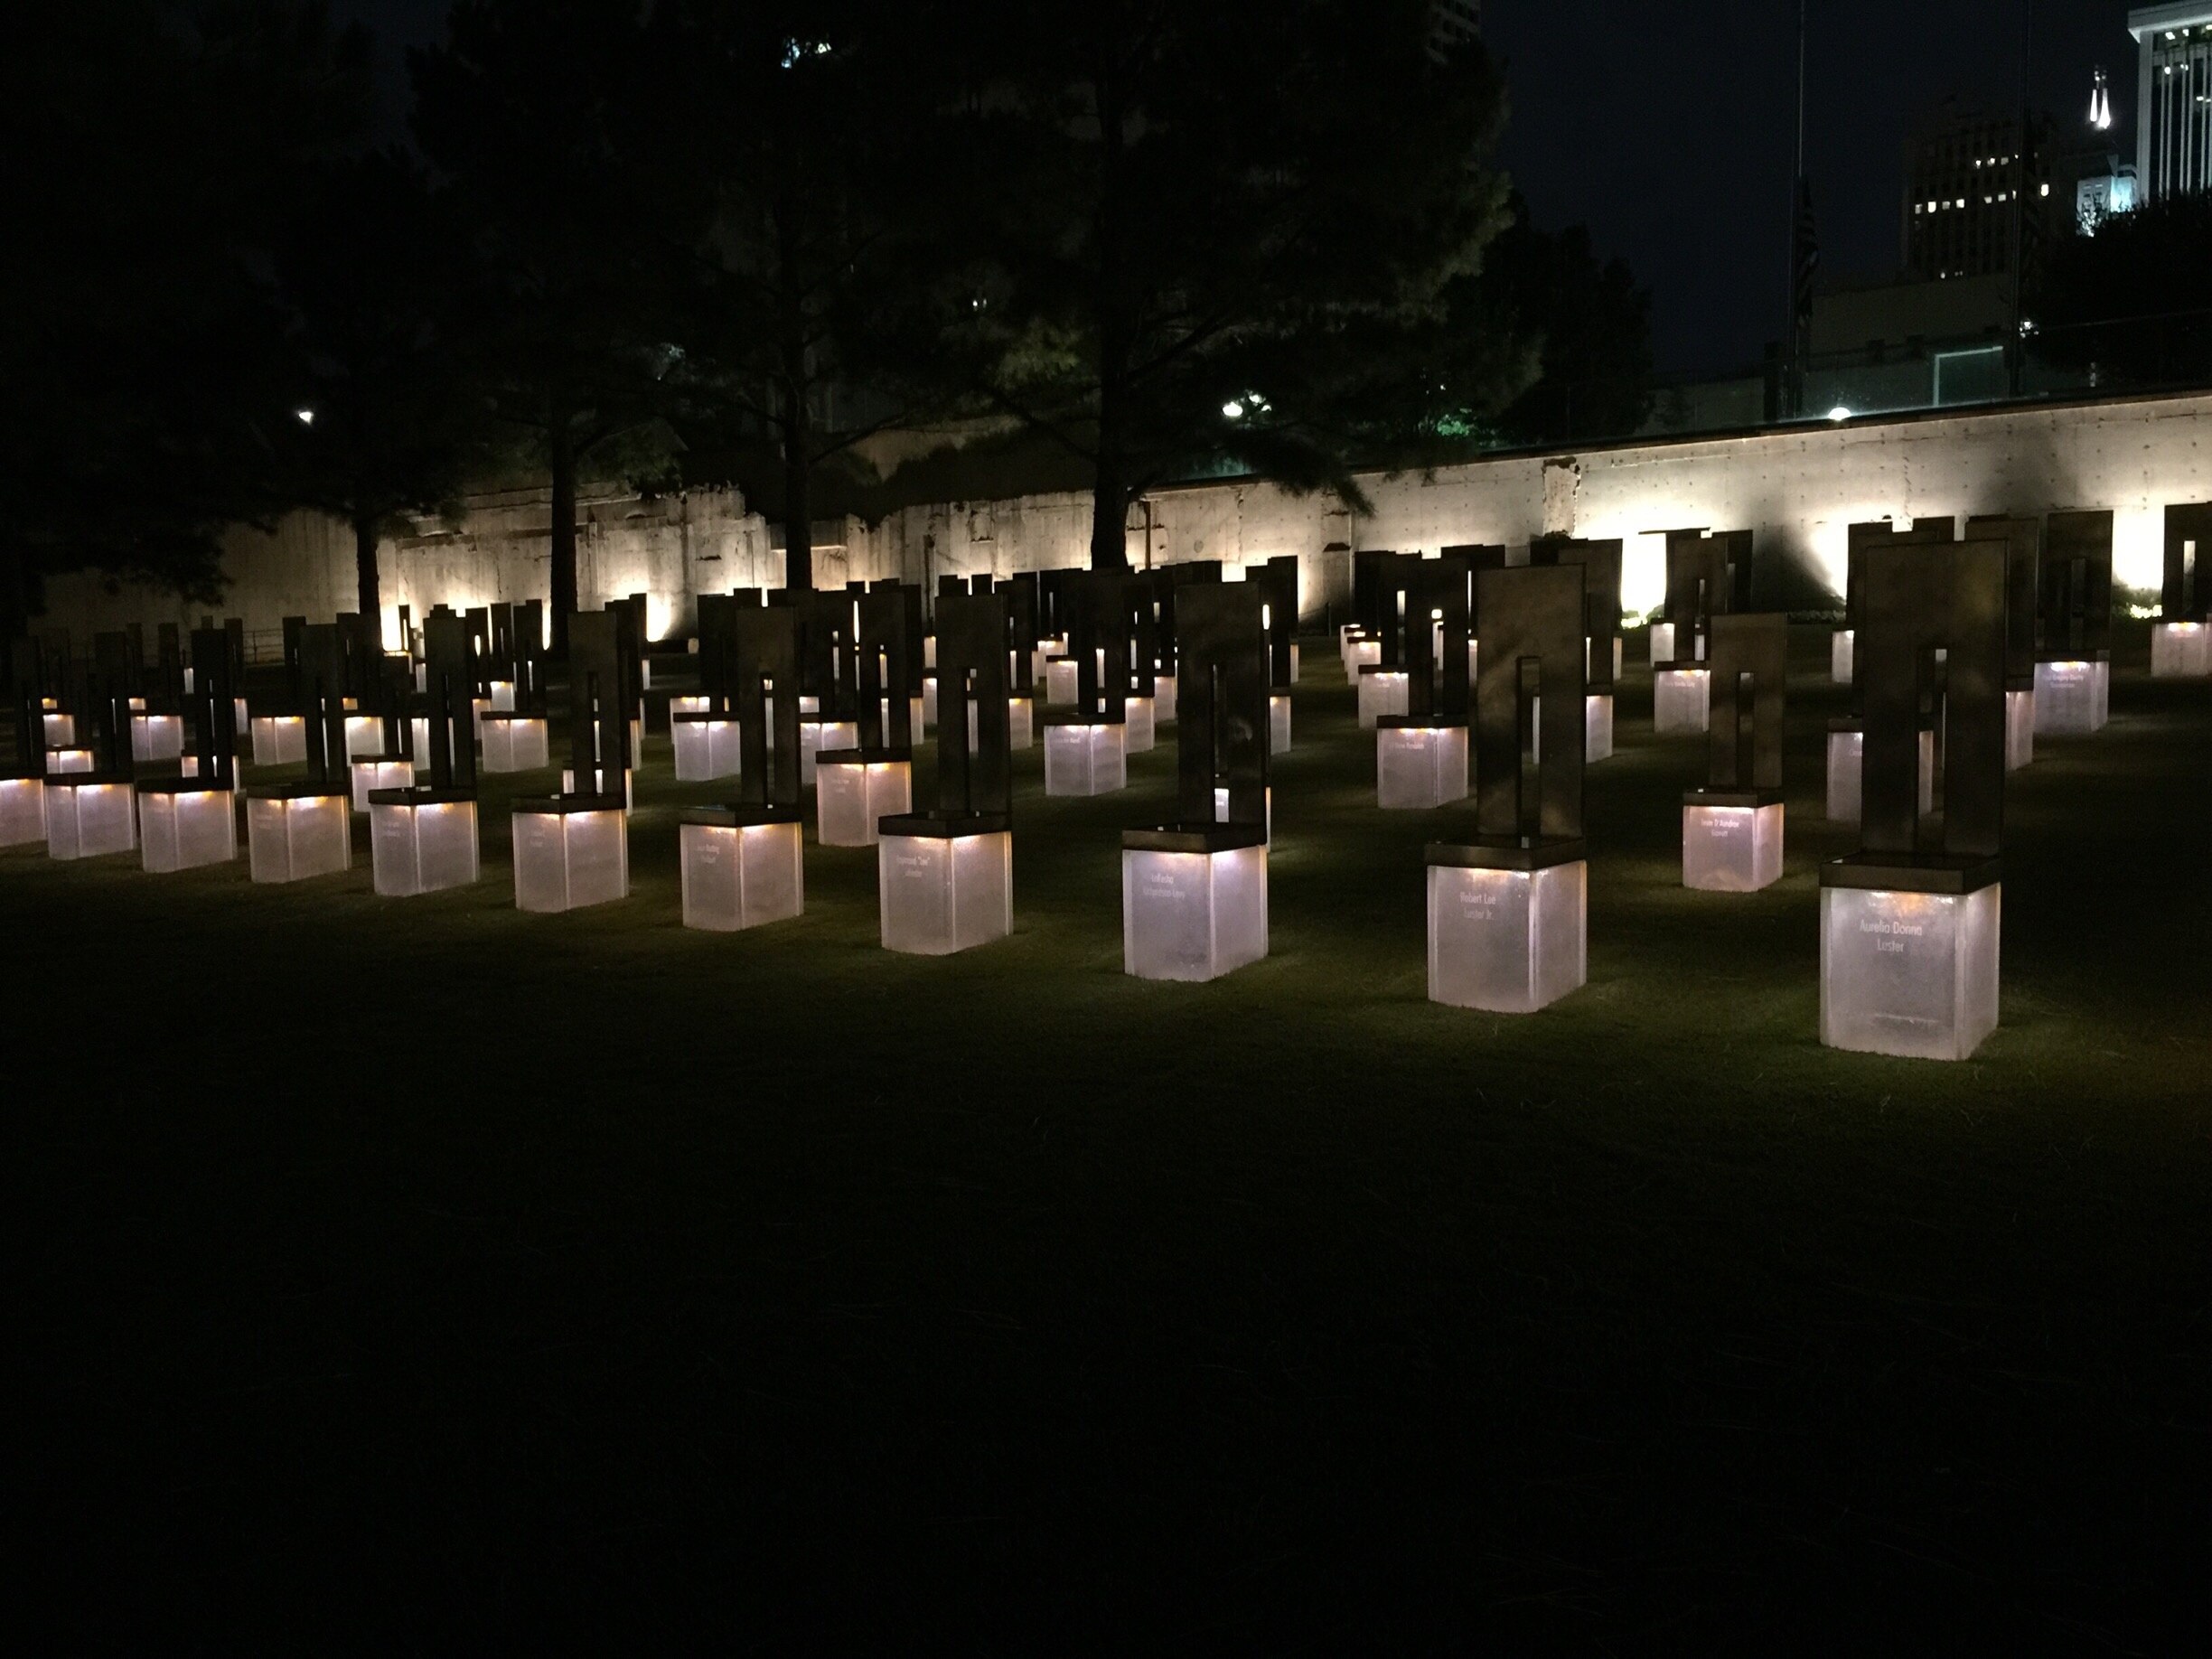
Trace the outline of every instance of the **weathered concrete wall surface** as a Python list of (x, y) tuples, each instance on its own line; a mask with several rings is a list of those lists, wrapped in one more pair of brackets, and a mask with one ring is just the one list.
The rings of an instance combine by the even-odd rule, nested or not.
[[(2212, 394), (1933, 416), (1734, 436), (1604, 445), (1569, 455), (1511, 456), (1417, 475), (1363, 479), (1373, 513), (1355, 516), (1329, 496), (1297, 497), (1271, 485), (1234, 481), (1164, 490), (1130, 515), (1133, 562), (1220, 558), (1229, 569), (1288, 553), (1304, 558), (1304, 605), (1310, 614), (1345, 592), (1349, 562), (1330, 546), (1423, 549), (1465, 541), (1523, 545), (1542, 532), (1627, 539), (1624, 603), (1633, 612), (1656, 605), (1664, 584), (1663, 531), (1687, 525), (1754, 529), (1761, 559), (1790, 559), (1832, 590), (1842, 587), (1848, 524), (1871, 519), (2113, 508), (2118, 578), (2129, 586), (2156, 586), (2164, 504), (2212, 499)], [(765, 523), (732, 491), (696, 491), (662, 499), (605, 493), (579, 501), (579, 589), (584, 605), (642, 590), (655, 638), (688, 631), (697, 594), (781, 583), (783, 560)], [(937, 576), (1081, 565), (1088, 559), (1090, 498), (1069, 493), (907, 508), (872, 526), (848, 520), (844, 544), (817, 549), (819, 585), (895, 576), (933, 584)], [(426, 524), (382, 546), (380, 565), (389, 634), (397, 608), (546, 596), (550, 519), (543, 492), (479, 498), (460, 528)], [(269, 533), (240, 529), (225, 546), (232, 592), (222, 609), (258, 631), (276, 629), (284, 614), (329, 615), (355, 604), (351, 539), (341, 525), (300, 513)], [(83, 634), (131, 621), (187, 620), (202, 609), (141, 589), (107, 593), (93, 577), (52, 583), (46, 623)]]

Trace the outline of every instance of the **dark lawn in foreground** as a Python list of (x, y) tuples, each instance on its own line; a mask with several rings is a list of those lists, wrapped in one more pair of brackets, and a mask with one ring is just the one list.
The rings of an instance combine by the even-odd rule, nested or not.
[(679, 927), (673, 807), (718, 792), (671, 783), (665, 739), (651, 742), (633, 830), (633, 899), (563, 919), (514, 912), (501, 794), (485, 810), (485, 881), (473, 892), (390, 903), (372, 896), (362, 832), (351, 877), (258, 890), (236, 868), (170, 877), (0, 855), (24, 1401), (14, 1435), (33, 1596), (76, 1639), (126, 1629), (220, 1646), (276, 1635), (391, 1650), (557, 1636), (814, 1646), (858, 1629), (895, 1648), (1317, 1651), (1448, 1645), (1473, 1636), (1629, 1650), (1759, 1636), (1802, 1648), (1935, 1633), (2100, 1651), (2157, 1651), (2203, 1623), (2207, 1540), (2212, 1044), (2206, 1036), (2212, 689), (2147, 681), (2143, 633), (2125, 631), (2111, 730), (2042, 749), (2010, 791), (2002, 1028), (1956, 1067), (1831, 1054), (1816, 1044), (1815, 861), (1855, 844), (1820, 819), (1825, 633), (1796, 631), (1787, 878), (1756, 897), (1680, 890), (1679, 792), (1702, 774), (1701, 746), (1649, 736), (1649, 674), (1630, 669), (1617, 758), (1591, 770), (1590, 985), (1550, 1012), (1511, 1021), (1424, 1001), (1421, 845), (1471, 812), (1384, 816), (1332, 651), (1309, 642), (1293, 753), (1277, 766), (1271, 958), (1213, 987), (1141, 985), (1120, 974), (1118, 832), (1167, 809), (1173, 728), (1120, 797), (1046, 802), (1036, 749), (1020, 764), (1014, 938), (960, 959), (908, 961), (876, 948), (874, 854), (809, 848), (804, 919), (733, 938)]

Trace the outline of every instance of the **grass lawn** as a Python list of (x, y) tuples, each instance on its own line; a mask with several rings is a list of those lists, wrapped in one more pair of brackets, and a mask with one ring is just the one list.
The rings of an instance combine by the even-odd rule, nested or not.
[(1471, 824), (1472, 810), (1385, 815), (1333, 650), (1308, 642), (1292, 753), (1276, 764), (1270, 957), (1213, 986), (1146, 985), (1120, 973), (1119, 833), (1167, 810), (1174, 727), (1115, 797), (1045, 801), (1040, 747), (1018, 758), (1014, 937), (956, 959), (902, 959), (877, 946), (874, 852), (808, 848), (806, 916), (748, 935), (680, 927), (674, 811), (718, 790), (674, 783), (664, 735), (639, 779), (629, 902), (559, 918), (513, 909), (503, 788), (485, 790), (483, 882), (462, 894), (377, 900), (361, 828), (350, 876), (262, 889), (236, 867), (155, 878), (135, 864), (0, 854), (15, 1218), (18, 1570), (56, 1645), (452, 1649), (586, 1638), (610, 1645), (1000, 1652), (1692, 1647), (2170, 1650), (2205, 1630), (2212, 1494), (2212, 687), (2148, 681), (2142, 627), (2122, 629), (2109, 731), (2041, 745), (2009, 791), (2001, 1027), (1972, 1062), (1951, 1066), (1831, 1053), (1817, 1044), (1816, 862), (1857, 844), (1821, 818), (1826, 633), (1795, 630), (1787, 876), (1760, 895), (1689, 895), (1679, 886), (1680, 791), (1703, 777), (1701, 741), (1653, 738), (1640, 633), (1618, 706), (1618, 755), (1589, 772), (1589, 985), (1550, 1011), (1514, 1020), (1425, 1000), (1422, 843)]

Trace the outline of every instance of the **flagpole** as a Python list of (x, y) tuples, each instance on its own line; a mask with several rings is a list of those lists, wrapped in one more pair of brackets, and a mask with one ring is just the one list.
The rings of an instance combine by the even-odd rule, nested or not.
[(1800, 313), (1801, 255), (1801, 221), (1804, 211), (1804, 175), (1807, 0), (1800, 0), (1795, 167), (1789, 199), (1789, 232), (1786, 276), (1788, 299), (1786, 315), (1788, 346), (1782, 400), (1784, 418), (1793, 418), (1802, 415), (1804, 342)]

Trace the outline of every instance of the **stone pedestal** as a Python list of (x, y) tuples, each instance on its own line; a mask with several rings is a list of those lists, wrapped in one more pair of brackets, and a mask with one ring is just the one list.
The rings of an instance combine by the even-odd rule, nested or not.
[(670, 724), (676, 777), (679, 782), (704, 782), (740, 775), (740, 724), (734, 716), (689, 713), (676, 716)]
[(1428, 980), (1429, 999), (1452, 1006), (1501, 1013), (1533, 1013), (1583, 986), (1587, 978), (1587, 866), (1579, 839), (1526, 848), (1432, 846), (1428, 854)]
[(135, 714), (131, 717), (131, 742), (134, 763), (142, 764), (176, 761), (182, 757), (183, 744), (183, 721), (182, 716)]
[(250, 876), (257, 884), (285, 883), (343, 872), (351, 867), (351, 799), (348, 794), (319, 792), (303, 784), (297, 792), (257, 792), (248, 796), (247, 813)]
[[(1824, 815), (1831, 822), (1856, 824), (1861, 820), (1863, 729), (1856, 719), (1831, 720), (1828, 739)], [(1934, 810), (1936, 745), (1933, 731), (1920, 733), (1918, 755), (1918, 810), (1925, 814)]]
[(262, 766), (305, 762), (306, 755), (305, 718), (298, 716), (262, 716), (251, 717), (248, 726), (254, 765)]
[(1654, 729), (1658, 735), (1705, 734), (1710, 728), (1710, 670), (1702, 668), (1657, 670), (1654, 675)]
[(1614, 753), (1614, 696), (1610, 693), (1586, 694), (1586, 764), (1611, 758)]
[(158, 780), (139, 785), (137, 805), (143, 869), (149, 873), (168, 873), (236, 860), (238, 850), (236, 792), (230, 789), (203, 788), (185, 780)]
[(411, 760), (377, 758), (351, 761), (349, 765), (352, 806), (357, 814), (370, 811), (370, 793), (373, 791), (408, 789), (414, 783), (415, 768)]
[(1774, 884), (1783, 875), (1785, 810), (1778, 792), (1730, 792), (1702, 790), (1684, 796), (1682, 858), (1683, 886), (1692, 890), (1735, 893), (1755, 892)]
[(135, 791), (131, 783), (96, 779), (89, 773), (48, 777), (45, 791), (46, 839), (49, 857), (63, 860), (114, 855), (133, 850), (137, 845)]
[(1832, 633), (1831, 649), (1831, 676), (1832, 684), (1849, 684), (1853, 678), (1855, 655), (1855, 631), (1849, 629), (1838, 629)]
[(1827, 1046), (1906, 1057), (1955, 1060), (1969, 1057), (1998, 1023), (2001, 889), (1993, 862), (1980, 869), (1889, 868), (1851, 858), (1823, 868), (1821, 965), (1821, 1039)]
[(2198, 622), (2156, 623), (2151, 629), (2151, 669), (2153, 678), (2204, 678), (2212, 674), (2212, 626)]
[(2032, 763), (2034, 757), (2035, 694), (2031, 687), (2019, 689), (2008, 689), (2005, 695), (2006, 744), (2006, 771), (2016, 771)]
[(902, 953), (948, 955), (1007, 936), (1011, 932), (1011, 835), (1001, 819), (984, 817), (946, 819), (911, 815), (886, 821), (878, 846), (880, 927), (884, 947)]
[(555, 799), (516, 801), (511, 821), (516, 901), (520, 910), (538, 914), (556, 914), (623, 898), (628, 895), (627, 818), (621, 797), (565, 795)]
[(1404, 670), (1362, 666), (1357, 675), (1357, 708), (1360, 728), (1373, 730), (1379, 719), (1408, 713), (1411, 680)]
[(1265, 957), (1268, 948), (1267, 848), (1256, 826), (1215, 826), (1204, 829), (1129, 832), (1124, 838), (1123, 869), (1125, 971), (1135, 978), (1179, 981), (1207, 981)]
[(1074, 724), (1047, 722), (1045, 742), (1045, 792), (1048, 796), (1080, 797), (1113, 792), (1126, 787), (1127, 777), (1123, 727), (1118, 723)]
[(816, 783), (819, 839), (823, 847), (861, 847), (877, 844), (879, 821), (883, 817), (912, 811), (912, 759), (903, 751), (851, 749), (824, 752), (817, 757)]
[(478, 802), (459, 792), (398, 788), (373, 792), (370, 804), (373, 887), (380, 896), (411, 896), (472, 885), (481, 876)]
[(39, 777), (22, 778), (0, 778), (0, 848), (40, 843), (47, 839), (44, 779)]
[(1378, 805), (1384, 810), (1430, 810), (1467, 797), (1469, 788), (1469, 735), (1467, 726), (1416, 724), (1411, 717), (1387, 717), (1378, 723), (1376, 739)]
[(799, 916), (803, 911), (802, 828), (795, 811), (772, 809), (687, 809), (679, 830), (683, 925), (698, 930), (734, 932)]

